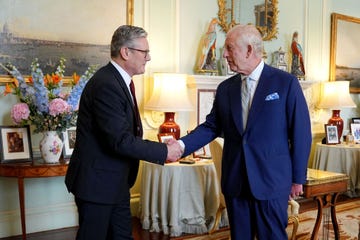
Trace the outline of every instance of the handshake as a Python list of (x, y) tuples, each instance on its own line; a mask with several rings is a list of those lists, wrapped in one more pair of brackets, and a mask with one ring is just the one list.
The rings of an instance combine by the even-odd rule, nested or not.
[(167, 147), (168, 152), (166, 162), (174, 162), (178, 160), (183, 155), (184, 151), (183, 147), (182, 147), (178, 141), (174, 139), (169, 139), (171, 140), (166, 141)]

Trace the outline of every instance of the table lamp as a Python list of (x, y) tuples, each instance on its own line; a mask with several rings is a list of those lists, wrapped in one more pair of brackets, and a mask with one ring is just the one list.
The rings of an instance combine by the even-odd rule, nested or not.
[(174, 133), (176, 139), (179, 139), (180, 135), (180, 129), (179, 125), (175, 121), (175, 112), (184, 111), (190, 111), (194, 109), (188, 97), (186, 84), (187, 76), (186, 74), (168, 73), (154, 73), (154, 86), (152, 95), (149, 100), (145, 105), (145, 109), (150, 110), (164, 112), (165, 114), (165, 118), (164, 122), (160, 125), (159, 129), (159, 133)]
[(323, 83), (323, 92), (321, 100), (318, 108), (332, 109), (332, 117), (328, 120), (328, 124), (335, 125), (337, 126), (338, 136), (340, 142), (343, 130), (343, 121), (340, 115), (340, 108), (352, 108), (356, 106), (351, 97), (349, 91), (349, 81), (332, 81)]

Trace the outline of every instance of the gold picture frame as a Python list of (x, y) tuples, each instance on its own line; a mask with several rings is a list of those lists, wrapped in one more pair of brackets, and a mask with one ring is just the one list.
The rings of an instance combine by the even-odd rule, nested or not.
[(360, 93), (360, 66), (352, 64), (358, 63), (358, 53), (360, 49), (358, 45), (358, 40), (360, 37), (360, 18), (345, 15), (336, 13), (331, 13), (331, 28), (330, 51), (330, 81), (350, 81), (350, 93)]
[[(249, 19), (249, 23), (255, 25), (261, 33), (264, 41), (268, 41), (277, 38), (278, 30), (278, 16), (279, 12), (278, 7), (278, 0), (263, 0), (261, 4), (255, 5), (252, 1), (240, 0), (218, 0), (218, 4), (219, 8), (218, 13), (219, 24), (222, 30), (226, 33), (235, 25), (239, 24), (239, 14), (250, 14), (254, 13), (254, 17), (246, 17), (244, 18)], [(242, 24), (247, 24), (246, 22), (242, 22)]]
[[(93, 63), (99, 61), (99, 56), (92, 56), (100, 53), (104, 60), (110, 56), (110, 50), (108, 49), (109, 54), (103, 50), (109, 46), (93, 43), (83, 43), (77, 40), (79, 36), (84, 35), (84, 32), (93, 32), (94, 38), (102, 34), (96, 34), (96, 31), (104, 31), (101, 27), (105, 24), (100, 22), (102, 18), (98, 17), (99, 6), (101, 6), (101, 10), (113, 18), (113, 25), (133, 24), (134, 12), (134, 0), (108, 0), (116, 3), (116, 4), (100, 2), (96, 0), (80, 1), (65, 0), (61, 2), (57, 3), (43, 1), (39, 2), (29, 2), (25, 0), (21, 0), (16, 3), (8, 2), (9, 6), (3, 6), (0, 10), (0, 23), (5, 24), (0, 27), (0, 56), (8, 56), (4, 58), (0, 58), (0, 61), (3, 65), (10, 62), (17, 67), (24, 76), (29, 75), (31, 61), (38, 57), (44, 73), (55, 72), (48, 70), (51, 66), (55, 71), (59, 59), (55, 55), (62, 54), (65, 44), (68, 50), (69, 56), (75, 56), (75, 58), (63, 56), (67, 61), (66, 65), (64, 81), (65, 84), (69, 83), (73, 72), (80, 74), (84, 73), (88, 65), (98, 65)], [(54, 33), (43, 32), (39, 26), (54, 24), (56, 16), (60, 16), (63, 29), (73, 29), (73, 33), (54, 37)], [(18, 26), (15, 22), (12, 17), (17, 12), (17, 23), (21, 25), (25, 25), (20, 22), (27, 22), (25, 27), (29, 28), (30, 24), (34, 28), (32, 36), (22, 35), (21, 30), (17, 30), (15, 34), (12, 31), (12, 26)], [(0, 86), (13, 82), (13, 78), (4, 71), (1, 67), (0, 72)], [(29, 12), (33, 8), (43, 14), (20, 14), (28, 9)], [(108, 11), (113, 11), (115, 5), (118, 12), (118, 19)], [(95, 31), (87, 31), (75, 28), (75, 26), (84, 26), (84, 29), (91, 28)], [(86, 21), (82, 20), (84, 14), (94, 14), (94, 17), (85, 17)], [(109, 44), (112, 36), (107, 36), (103, 41)], [(79, 9), (81, 4), (81, 13), (70, 11), (70, 9)], [(52, 19), (51, 23), (47, 24), (46, 19)], [(78, 53), (84, 53), (85, 59)], [(9, 46), (17, 42), (17, 46)], [(90, 52), (89, 48), (97, 50)], [(46, 14), (52, 14), (52, 16), (46, 16)], [(65, 14), (71, 14), (68, 18)], [(35, 38), (41, 35), (41, 39)], [(40, 56), (46, 56), (42, 60)], [(82, 69), (76, 71), (71, 69)], [(86, 39), (93, 39), (91, 36)], [(57, 13), (55, 17), (53, 11)], [(111, 29), (111, 33), (116, 29)], [(53, 26), (59, 32), (61, 31)], [(23, 55), (26, 53), (30, 55)]]

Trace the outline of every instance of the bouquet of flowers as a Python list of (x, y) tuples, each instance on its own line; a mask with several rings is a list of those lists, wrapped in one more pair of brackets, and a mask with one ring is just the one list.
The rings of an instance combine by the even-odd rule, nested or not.
[(72, 77), (71, 85), (68, 91), (64, 91), (63, 84), (63, 80), (65, 68), (65, 59), (61, 58), (55, 73), (44, 75), (36, 58), (31, 65), (31, 75), (27, 81), (24, 78), (14, 65), (8, 64), (5, 66), (0, 63), (0, 66), (8, 72), (15, 78), (14, 82), (6, 85), (4, 95), (12, 93), (19, 97), (20, 103), (15, 104), (11, 110), (11, 117), (15, 124), (22, 125), (31, 124), (35, 126), (34, 133), (49, 131), (56, 131), (59, 133), (64, 131), (68, 128), (76, 125), (77, 114), (79, 101), (82, 92), (87, 82), (95, 72), (97, 66), (90, 66), (81, 77), (74, 73)]

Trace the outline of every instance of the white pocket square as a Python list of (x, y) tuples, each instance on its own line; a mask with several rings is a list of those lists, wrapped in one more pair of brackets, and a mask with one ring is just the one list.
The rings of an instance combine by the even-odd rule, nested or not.
[(275, 93), (270, 94), (266, 96), (265, 101), (270, 101), (274, 100), (279, 99), (279, 95), (276, 91)]

